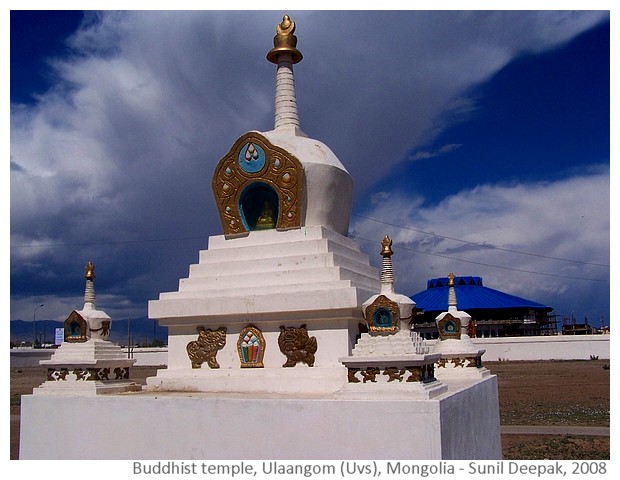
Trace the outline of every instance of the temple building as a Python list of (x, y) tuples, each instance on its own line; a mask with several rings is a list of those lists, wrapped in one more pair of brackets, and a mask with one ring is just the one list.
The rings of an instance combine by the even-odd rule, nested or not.
[[(454, 281), (454, 289), (458, 298), (459, 309), (471, 315), (470, 337), (502, 337), (552, 334), (556, 334), (556, 317), (549, 314), (554, 308), (484, 286), (481, 276), (455, 276)], [(417, 313), (413, 321), (414, 330), (426, 338), (437, 338), (438, 334), (435, 322), (437, 315), (444, 311), (448, 303), (450, 288), (448, 277), (428, 279), (427, 289), (412, 296), (417, 308)]]

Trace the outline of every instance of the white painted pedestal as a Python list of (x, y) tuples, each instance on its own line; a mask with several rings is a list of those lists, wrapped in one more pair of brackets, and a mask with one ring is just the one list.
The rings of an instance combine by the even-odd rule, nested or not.
[[(459, 459), (501, 459), (497, 378), (492, 375), (483, 379), (445, 382), (447, 392), (428, 400), (381, 399), (349, 400), (325, 396), (188, 393), (157, 393), (149, 392), (74, 398), (28, 395), (22, 396), (20, 459), (82, 459), (153, 460), (160, 459), (247, 460), (270, 459), (295, 460), (366, 459), (454, 460)], [(98, 416), (97, 428), (89, 428), (94, 411)]]
[(84, 396), (91, 397), (96, 395), (118, 393), (141, 390), (141, 386), (130, 379), (130, 368), (137, 360), (128, 359), (120, 347), (105, 340), (91, 339), (85, 342), (74, 343), (64, 342), (54, 353), (50, 359), (40, 361), (38, 365), (48, 368), (47, 380), (33, 391), (34, 395), (48, 395), (69, 397), (78, 396)]

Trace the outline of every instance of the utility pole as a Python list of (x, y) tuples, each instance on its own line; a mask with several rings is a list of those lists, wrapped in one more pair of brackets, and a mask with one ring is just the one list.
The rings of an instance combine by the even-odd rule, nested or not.
[(33, 314), (34, 332), (34, 336), (33, 349), (37, 343), (37, 339), (38, 335), (36, 317), (36, 310), (44, 306), (44, 304), (41, 304), (34, 308)]
[(132, 343), (131, 334), (131, 318), (128, 318), (128, 338), (127, 342), (128, 354), (128, 358), (132, 358), (132, 348), (131, 341)]

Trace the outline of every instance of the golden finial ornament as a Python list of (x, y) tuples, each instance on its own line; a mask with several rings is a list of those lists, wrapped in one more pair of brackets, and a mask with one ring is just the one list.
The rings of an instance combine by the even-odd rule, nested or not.
[(295, 64), (301, 61), (303, 57), (300, 51), (296, 48), (297, 38), (294, 34), (295, 30), (295, 22), (292, 21), (288, 15), (284, 15), (281, 23), (276, 26), (276, 35), (274, 38), (274, 48), (269, 51), (267, 55), (267, 60), (274, 64), (278, 64), (280, 55), (284, 53), (290, 53), (291, 57), (291, 63)]
[(381, 255), (384, 257), (391, 257), (394, 253), (391, 248), (393, 241), (386, 234), (381, 243), (382, 244), (382, 248)]
[(454, 273), (451, 272), (448, 276), (448, 286), (453, 287), (454, 285), (455, 276)]
[(85, 278), (88, 280), (92, 280), (95, 278), (94, 271), (94, 267), (93, 263), (89, 261), (85, 268)]

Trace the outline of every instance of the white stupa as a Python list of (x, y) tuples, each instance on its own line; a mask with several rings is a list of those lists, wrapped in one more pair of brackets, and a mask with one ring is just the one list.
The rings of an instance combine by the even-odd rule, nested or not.
[[(266, 59), (276, 64), (275, 128), (267, 132), (251, 131), (241, 136), (216, 166), (212, 180), (212, 187), (224, 234), (210, 237), (207, 250), (200, 252), (198, 264), (190, 265), (188, 278), (181, 279), (178, 291), (159, 294), (159, 300), (149, 301), (149, 317), (168, 327), (169, 337), (168, 369), (147, 380), (148, 388), (159, 391), (173, 390), (258, 392), (333, 392), (342, 386), (344, 379), (339, 357), (348, 355), (359, 332), (362, 302), (379, 288), (377, 271), (357, 243), (347, 237), (351, 209), (352, 181), (344, 166), (326, 145), (301, 133), (297, 111), (293, 67), (303, 57), (296, 47), (295, 24), (285, 15)], [(248, 342), (252, 343), (252, 356), (248, 352)]]
[(137, 360), (127, 358), (127, 354), (118, 346), (108, 341), (111, 328), (111, 318), (103, 311), (96, 308), (94, 281), (94, 266), (90, 261), (85, 268), (86, 283), (83, 309), (72, 312), (64, 322), (64, 341), (49, 360), (40, 360), (39, 365), (48, 367), (47, 381), (33, 391), (35, 395), (81, 395), (86, 396), (140, 390), (141, 386), (130, 380), (130, 368)]
[(347, 398), (366, 398), (384, 395), (390, 398), (433, 398), (447, 391), (447, 387), (435, 378), (433, 365), (441, 359), (439, 353), (429, 353), (429, 348), (418, 334), (409, 328), (415, 309), (415, 302), (406, 296), (395, 292), (392, 259), (392, 240), (386, 235), (382, 241), (382, 252), (381, 291), (368, 299), (363, 305), (362, 309), (369, 331), (362, 333), (350, 356), (339, 359), (348, 369), (348, 383), (338, 394)]
[(486, 350), (476, 348), (468, 333), (471, 317), (468, 313), (457, 309), (457, 300), (454, 285), (454, 273), (449, 273), (448, 278), (449, 293), (448, 298), (448, 309), (437, 316), (436, 321), (439, 337), (433, 351), (442, 355), (437, 365), (436, 371), (438, 378), (469, 376), (486, 376), (491, 373), (482, 366), (482, 356)]
[[(439, 354), (425, 352), (425, 346), (409, 335), (408, 320), (413, 310), (412, 301), (390, 291), (389, 272), (384, 268), (383, 282), (356, 242), (347, 237), (351, 206), (351, 177), (328, 146), (301, 133), (296, 105), (293, 66), (303, 58), (296, 47), (295, 24), (284, 15), (267, 58), (276, 65), (275, 128), (267, 132), (252, 131), (240, 136), (214, 169), (212, 187), (224, 234), (210, 237), (207, 250), (199, 252), (198, 263), (190, 266), (188, 278), (181, 278), (177, 291), (165, 292), (149, 303), (149, 316), (168, 328), (168, 362), (141, 392), (68, 398), (22, 396), (22, 421), (20, 453), (24, 458), (85, 458), (71, 447), (85, 444), (88, 458), (145, 460), (176, 459), (266, 461), (369, 459), (501, 459), (496, 377), (442, 385), (431, 373)], [(67, 408), (75, 418), (89, 417), (94, 412), (114, 412), (90, 431), (50, 414)], [(365, 352), (366, 339), (356, 343), (367, 321), (379, 349)], [(375, 316), (386, 297), (386, 310)]]

